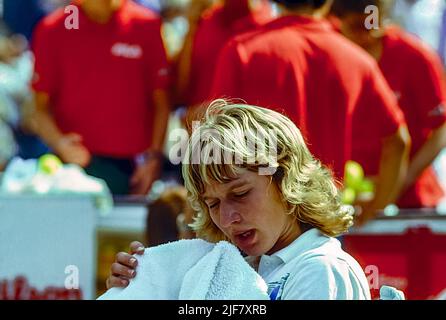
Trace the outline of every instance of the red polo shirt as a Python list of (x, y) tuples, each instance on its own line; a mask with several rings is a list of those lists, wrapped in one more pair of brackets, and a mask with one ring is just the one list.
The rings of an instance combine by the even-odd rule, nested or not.
[[(383, 38), (383, 49), (379, 64), (384, 75), (399, 101), (399, 105), (405, 115), (412, 140), (411, 158), (415, 155), (424, 144), (432, 131), (446, 122), (446, 84), (443, 73), (443, 69), (440, 59), (434, 51), (417, 38), (396, 27), (388, 27)], [(402, 196), (398, 204), (402, 207), (435, 207), (443, 195), (442, 189), (431, 166), (426, 169), (408, 192)], [(367, 174), (376, 174), (379, 166), (379, 150), (371, 148), (366, 136), (362, 142), (363, 147), (370, 148), (357, 159), (365, 165)]]
[(167, 88), (168, 66), (160, 32), (161, 21), (154, 13), (128, 0), (124, 0), (120, 9), (116, 12), (108, 23), (101, 25), (90, 20), (79, 6), (79, 29), (65, 29), (65, 21), (68, 15), (61, 9), (48, 16), (39, 25), (33, 37), (33, 50), (35, 54), (35, 79), (33, 84), (34, 90), (49, 93), (51, 101), (50, 106), (58, 127), (65, 133), (74, 132), (82, 134), (84, 144), (93, 154), (118, 157), (131, 157), (150, 146), (152, 133), (152, 122), (156, 116), (153, 110), (153, 90)]
[(257, 9), (252, 11), (249, 9), (247, 0), (236, 0), (240, 3), (229, 7), (217, 6), (205, 12), (199, 23), (194, 39), (192, 51), (190, 84), (188, 90), (186, 100), (187, 105), (192, 106), (200, 104), (208, 99), (212, 84), (219, 52), (230, 38), (238, 34), (258, 28), (259, 26), (272, 20), (272, 10), (269, 4), (266, 2), (260, 5)]
[[(370, 139), (380, 142), (382, 138), (395, 133), (403, 121), (403, 116), (396, 106), (396, 100), (375, 63), (366, 53), (334, 31), (327, 21), (295, 16), (286, 16), (269, 23), (257, 31), (237, 37), (224, 48), (220, 57), (213, 87), (213, 97), (241, 98), (249, 103), (282, 111), (292, 119), (302, 131), (314, 155), (334, 170), (337, 177), (342, 177), (345, 162), (351, 158), (353, 117), (362, 123), (364, 129), (369, 133)], [(370, 120), (370, 112), (381, 112), (380, 118)]]

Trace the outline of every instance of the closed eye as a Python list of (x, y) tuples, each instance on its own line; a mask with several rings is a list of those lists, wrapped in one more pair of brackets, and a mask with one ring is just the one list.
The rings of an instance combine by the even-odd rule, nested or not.
[(219, 203), (218, 201), (210, 204), (208, 204), (209, 209), (212, 209), (217, 207)]
[(239, 193), (234, 193), (234, 196), (238, 198), (241, 198), (247, 195), (250, 191), (251, 190), (247, 190), (247, 191)]

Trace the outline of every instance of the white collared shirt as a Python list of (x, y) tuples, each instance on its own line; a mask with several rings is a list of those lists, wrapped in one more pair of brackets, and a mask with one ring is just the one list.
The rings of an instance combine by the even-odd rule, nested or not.
[[(318, 229), (314, 228), (307, 231), (286, 247), (270, 256), (262, 255), (258, 268), (258, 272), (268, 284), (268, 293), (272, 300), (361, 300), (370, 299), (370, 289), (365, 274), (357, 261), (342, 249), (340, 243), (337, 239), (323, 235)], [(252, 257), (248, 257), (247, 261), (253, 261)]]

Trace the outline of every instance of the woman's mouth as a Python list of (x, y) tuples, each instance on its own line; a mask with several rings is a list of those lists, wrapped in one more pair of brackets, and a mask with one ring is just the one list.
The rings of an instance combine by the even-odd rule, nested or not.
[(244, 249), (248, 248), (254, 244), (255, 240), (256, 232), (254, 229), (251, 229), (246, 231), (240, 232), (234, 234), (234, 239), (237, 246), (244, 251), (246, 251)]

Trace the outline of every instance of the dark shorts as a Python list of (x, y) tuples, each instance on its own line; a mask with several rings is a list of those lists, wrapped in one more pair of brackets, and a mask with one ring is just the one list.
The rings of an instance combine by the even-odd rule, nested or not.
[(86, 173), (90, 175), (104, 180), (108, 186), (113, 195), (125, 195), (130, 193), (130, 180), (135, 168), (133, 159), (124, 159), (100, 156), (92, 156), (92, 159), (90, 163), (85, 169)]
[[(131, 192), (130, 180), (135, 169), (135, 164), (133, 159), (117, 158), (93, 155), (89, 165), (85, 169), (86, 173), (92, 176), (103, 179), (107, 184), (113, 195), (127, 195)], [(172, 165), (167, 158), (164, 158), (161, 175), (161, 179), (170, 181), (174, 180), (179, 184), (183, 184), (181, 173), (181, 165)]]

